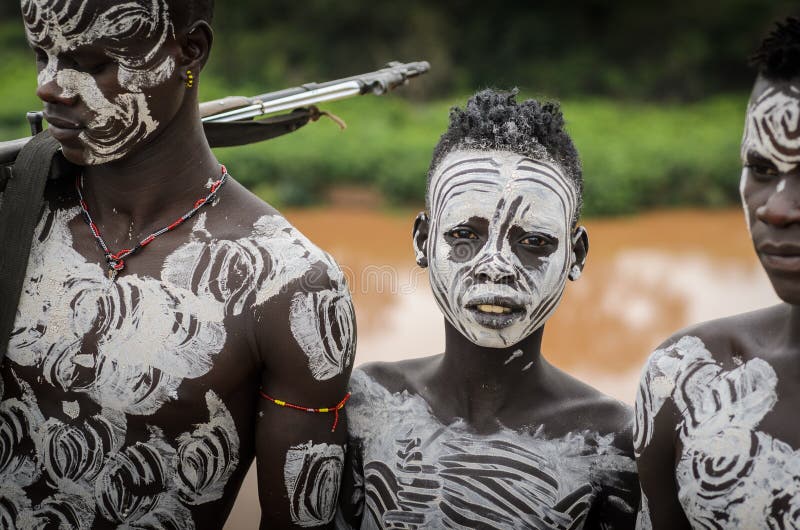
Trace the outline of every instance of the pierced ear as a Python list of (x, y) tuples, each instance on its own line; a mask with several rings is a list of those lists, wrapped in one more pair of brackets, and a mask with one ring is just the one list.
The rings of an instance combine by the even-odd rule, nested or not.
[(571, 237), (572, 249), (572, 262), (568, 276), (571, 281), (576, 281), (581, 277), (587, 257), (589, 249), (589, 242), (587, 230), (582, 226), (578, 226)]
[(428, 266), (427, 243), (429, 232), (429, 218), (425, 212), (420, 212), (416, 217), (414, 223), (413, 231), (412, 235), (416, 262), (418, 266), (425, 268)]

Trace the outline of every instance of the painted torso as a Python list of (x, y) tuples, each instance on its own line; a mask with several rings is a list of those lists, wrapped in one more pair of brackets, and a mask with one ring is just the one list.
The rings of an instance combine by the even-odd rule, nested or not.
[[(776, 417), (795, 417), (789, 410), (791, 396), (779, 403), (780, 383), (778, 374), (790, 375), (792, 370), (778, 371), (766, 360), (757, 356), (744, 360), (733, 356), (730, 362), (722, 362), (711, 353), (701, 339), (686, 335), (676, 343), (652, 354), (646, 369), (637, 402), (636, 448), (639, 454), (646, 449), (652, 438), (656, 415), (669, 399), (677, 413), (677, 449), (675, 475), (679, 501), (693, 528), (759, 529), (776, 528), (797, 528), (800, 524), (800, 458), (795, 449), (776, 435), (783, 429), (796, 430), (796, 423), (778, 427)], [(645, 508), (640, 517), (640, 528), (650, 528), (649, 514)]]
[[(613, 446), (614, 434), (602, 435), (589, 431), (572, 433), (559, 438), (548, 437), (534, 426), (524, 430), (502, 428), (491, 434), (478, 434), (461, 420), (445, 426), (433, 414), (428, 404), (422, 397), (408, 392), (392, 393), (361, 370), (355, 370), (351, 379), (352, 398), (348, 406), (351, 443), (360, 448), (362, 462), (356, 465), (363, 473), (364, 498), (361, 529), (384, 528), (582, 528), (590, 511), (596, 506), (601, 489), (625, 489), (621, 476), (634, 470), (633, 460)], [(624, 508), (625, 500), (614, 498)]]
[(39, 528), (46, 520), (74, 528), (220, 528), (252, 459), (260, 367), (251, 340), (254, 308), (278, 299), (283, 288), (321, 260), (334, 270), (336, 266), (278, 214), (260, 215), (247, 226), (240, 225), (238, 237), (214, 236), (206, 227), (205, 213), (192, 220), (191, 235), (165, 257), (151, 274), (127, 272), (112, 283), (101, 266), (75, 250), (74, 234), (87, 230), (76, 207), (46, 211), (36, 232), (15, 325), (0, 381), (0, 528)]

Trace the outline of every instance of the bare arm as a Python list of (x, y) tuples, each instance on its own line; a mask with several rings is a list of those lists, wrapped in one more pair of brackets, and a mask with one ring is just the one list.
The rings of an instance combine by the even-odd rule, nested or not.
[[(312, 408), (333, 408), (345, 397), (355, 346), (355, 323), (350, 295), (342, 278), (331, 278), (329, 266), (321, 263), (315, 266), (291, 289), (260, 306), (255, 316), (257, 324), (256, 340), (263, 360), (262, 390), (270, 396), (284, 402)], [(261, 398), (256, 429), (256, 449), (260, 504), (262, 509), (261, 528), (331, 527), (335, 513), (346, 451), (347, 427), (343, 408), (334, 431), (335, 412), (312, 413), (291, 409)]]

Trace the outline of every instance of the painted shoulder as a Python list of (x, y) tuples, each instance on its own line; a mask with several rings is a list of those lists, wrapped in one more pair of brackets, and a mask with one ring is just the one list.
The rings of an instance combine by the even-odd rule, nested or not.
[[(700, 414), (698, 407), (706, 398), (717, 404), (703, 410), (713, 420), (713, 412), (721, 408), (724, 403), (730, 402), (750, 403), (741, 396), (756, 396), (759, 401), (767, 401), (758, 393), (765, 389), (774, 389), (778, 380), (770, 364), (759, 356), (748, 355), (741, 357), (738, 352), (752, 353), (772, 320), (779, 316), (781, 305), (765, 309), (697, 325), (675, 334), (650, 355), (642, 371), (635, 409), (634, 446), (638, 456), (654, 437), (655, 418), (666, 402), (673, 402), (675, 412), (673, 422), (682, 423), (687, 410), (692, 412), (692, 423), (698, 423)], [(719, 421), (731, 420), (729, 416), (720, 415)], [(732, 392), (734, 397), (727, 396)]]

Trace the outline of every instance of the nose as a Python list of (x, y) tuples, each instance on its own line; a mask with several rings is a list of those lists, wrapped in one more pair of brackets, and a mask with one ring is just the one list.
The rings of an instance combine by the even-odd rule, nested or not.
[(474, 269), (474, 275), (479, 282), (508, 283), (513, 282), (516, 278), (515, 270), (511, 264), (498, 252), (492, 252), (481, 259)]
[(793, 178), (785, 177), (768, 198), (767, 202), (757, 208), (755, 213), (758, 220), (770, 225), (780, 227), (788, 226), (796, 223), (800, 223), (800, 176), (793, 176)]
[(58, 84), (57, 79), (57, 73), (60, 68), (57, 59), (51, 57), (44, 71), (40, 73), (38, 86), (36, 92), (37, 97), (45, 103), (56, 104), (60, 104), (69, 106), (74, 104), (77, 100), (76, 90), (68, 90)]

